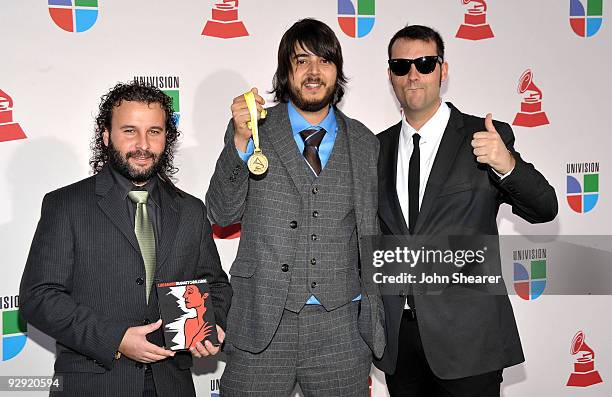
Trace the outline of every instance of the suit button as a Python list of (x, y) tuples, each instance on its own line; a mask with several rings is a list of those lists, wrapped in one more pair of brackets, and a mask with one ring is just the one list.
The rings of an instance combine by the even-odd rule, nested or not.
[(315, 288), (317, 285), (317, 283), (313, 281), (311, 284), (311, 288)]
[(316, 241), (318, 238), (316, 234), (312, 234), (311, 236), (311, 240), (314, 241)]
[(312, 188), (312, 192), (313, 194), (317, 194), (319, 190), (317, 186), (316, 186)]
[(138, 361), (135, 365), (135, 367), (140, 369), (141, 368), (143, 367), (143, 364), (139, 362)]
[(144, 283), (144, 279), (140, 277), (136, 279), (136, 283), (139, 285), (143, 285)]
[(290, 226), (292, 229), (296, 229), (297, 227), (297, 222), (294, 220), (290, 222)]
[(313, 218), (317, 218), (319, 215), (318, 211), (314, 210), (312, 214)]
[(311, 265), (316, 265), (316, 258), (312, 258), (310, 261)]
[(150, 324), (150, 320), (147, 318), (146, 317), (143, 321), (143, 325), (147, 325)]
[(289, 265), (287, 264), (283, 264), (281, 267), (282, 272), (288, 272), (289, 268)]

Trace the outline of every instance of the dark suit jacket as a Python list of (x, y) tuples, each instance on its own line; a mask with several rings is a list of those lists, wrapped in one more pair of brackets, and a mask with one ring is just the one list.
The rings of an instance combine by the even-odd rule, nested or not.
[[(555, 218), (558, 209), (555, 191), (541, 174), (530, 164), (524, 161), (514, 149), (514, 137), (510, 127), (507, 123), (493, 122), (497, 130), (517, 162), (513, 172), (501, 181), (488, 166), (477, 163), (470, 143), (475, 132), (485, 130), (484, 119), (462, 113), (449, 103), (451, 114), (432, 168), (415, 228), (416, 235), (440, 235), (460, 232), (469, 235), (498, 235), (496, 219), (499, 206), (503, 203), (510, 204), (515, 214), (532, 223), (546, 222)], [(501, 369), (525, 361), (510, 301), (506, 295), (458, 294), (436, 296), (417, 293), (414, 297), (419, 330), (427, 360), (435, 375), (444, 379), (456, 379)], [(379, 161), (379, 214), (383, 235), (408, 235), (409, 231), (400, 208), (396, 190), (397, 154), (401, 122), (377, 135), (382, 146)], [(405, 298), (400, 296), (383, 296), (386, 318), (387, 346), (383, 358), (374, 365), (388, 373), (393, 373), (396, 367), (399, 329)]]
[[(159, 318), (157, 295), (153, 289), (147, 306), (144, 286), (145, 270), (138, 243), (129, 218), (125, 198), (119, 194), (119, 188), (107, 166), (94, 176), (47, 194), (43, 201), (41, 217), (32, 244), (20, 287), (20, 312), (29, 323), (57, 340), (56, 374), (64, 377), (64, 396), (142, 396), (144, 367), (124, 356), (115, 361), (114, 356), (127, 328), (155, 321)], [(221, 267), (203, 202), (159, 180), (161, 216), (161, 234), (157, 251), (155, 282), (208, 278), (217, 321), (224, 328), (232, 293), (226, 274)], [(152, 365), (158, 396), (195, 395), (190, 369), (191, 356), (187, 352)], [(163, 346), (161, 329), (148, 336), (152, 343)]]
[[(218, 160), (206, 197), (209, 216), (212, 221), (223, 226), (238, 222), (242, 223), (241, 239), (236, 259), (230, 270), (235, 293), (229, 314), (227, 340), (240, 349), (256, 353), (260, 352), (267, 347), (278, 327), (287, 297), (291, 273), (282, 271), (281, 263), (290, 263), (297, 247), (297, 240), (293, 231), (288, 227), (290, 219), (294, 219), (302, 204), (302, 199), (296, 186), (299, 179), (298, 167), (304, 160), (299, 152), (291, 135), (291, 127), (287, 111), (287, 104), (280, 104), (268, 109), (268, 115), (260, 126), (261, 146), (270, 163), (270, 168), (263, 178), (251, 177), (244, 161), (238, 156), (234, 142), (233, 122), (230, 120), (225, 137), (225, 146)], [(378, 152), (378, 140), (363, 124), (344, 115), (340, 110), (336, 109), (337, 127), (348, 135), (350, 164), (353, 178), (353, 195), (360, 249), (362, 248), (361, 237), (380, 233), (377, 218), (377, 182), (376, 167)], [(363, 292), (360, 307), (359, 325), (362, 337), (376, 356), (381, 357), (385, 342), (383, 309), (378, 290), (369, 280), (362, 278)], [(318, 294), (337, 302), (334, 308), (350, 302), (355, 293), (342, 286), (342, 288), (323, 290)]]

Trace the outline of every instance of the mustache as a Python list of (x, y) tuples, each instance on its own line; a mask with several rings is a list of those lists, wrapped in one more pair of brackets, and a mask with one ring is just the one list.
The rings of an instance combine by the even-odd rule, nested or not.
[(302, 83), (302, 85), (314, 83), (315, 84), (327, 85), (318, 77), (307, 77)]
[(136, 150), (134, 151), (128, 152), (126, 155), (126, 159), (128, 159), (132, 157), (136, 157), (140, 158), (144, 157), (145, 158), (156, 158), (155, 154), (147, 150)]

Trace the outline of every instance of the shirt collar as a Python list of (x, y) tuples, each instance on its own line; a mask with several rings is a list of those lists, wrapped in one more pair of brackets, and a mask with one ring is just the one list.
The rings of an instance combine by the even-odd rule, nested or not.
[(304, 130), (317, 127), (325, 129), (326, 133), (329, 134), (335, 135), (337, 126), (334, 108), (333, 106), (329, 106), (329, 110), (327, 116), (317, 125), (312, 125), (299, 113), (290, 100), (287, 104), (289, 120), (290, 120), (293, 135), (297, 135)]
[(158, 180), (157, 182), (158, 177), (156, 175), (152, 178), (142, 187), (134, 185), (132, 182), (115, 170), (113, 166), (110, 166), (111, 172), (116, 184), (119, 186), (121, 197), (125, 199), (130, 191), (135, 190), (145, 190), (149, 193), (148, 197), (147, 202), (151, 201), (155, 205), (159, 207), (160, 200), (159, 193)]
[(419, 131), (416, 131), (406, 120), (402, 111), (402, 120), (401, 133), (404, 139), (411, 142), (413, 134), (417, 133), (421, 136), (420, 143), (435, 142), (443, 134), (450, 117), (450, 109), (445, 102), (441, 102), (440, 106), (431, 118), (423, 125)]

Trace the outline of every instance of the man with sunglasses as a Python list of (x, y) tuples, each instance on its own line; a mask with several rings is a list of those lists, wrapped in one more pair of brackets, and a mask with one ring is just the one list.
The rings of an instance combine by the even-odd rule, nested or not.
[[(552, 221), (557, 213), (556, 193), (543, 176), (514, 150), (514, 136), (508, 124), (492, 120), (490, 113), (485, 119), (465, 114), (452, 105), (441, 101), (439, 88), (448, 75), (448, 65), (444, 59), (444, 42), (438, 33), (429, 27), (414, 25), (403, 28), (394, 35), (388, 46), (389, 64), (389, 78), (402, 109), (403, 117), (401, 121), (378, 135), (381, 146), (378, 168), (379, 176), (379, 214), (383, 235), (419, 235), (426, 236), (462, 233), (470, 236), (498, 234), (496, 219), (499, 206), (503, 203), (511, 204), (514, 213), (531, 223)], [(523, 362), (524, 358), (512, 308), (507, 295), (486, 294), (467, 288), (463, 295), (451, 294), (430, 295), (413, 293), (411, 288), (398, 295), (384, 295), (387, 343), (383, 358), (374, 364), (386, 373), (386, 380), (391, 396), (499, 396), (503, 368)]]

